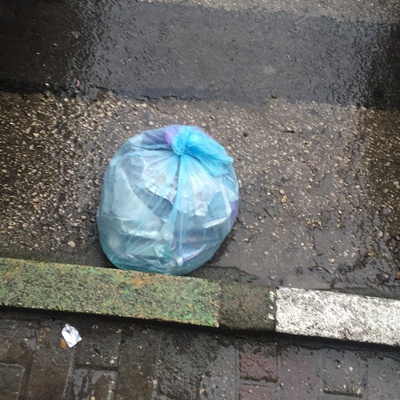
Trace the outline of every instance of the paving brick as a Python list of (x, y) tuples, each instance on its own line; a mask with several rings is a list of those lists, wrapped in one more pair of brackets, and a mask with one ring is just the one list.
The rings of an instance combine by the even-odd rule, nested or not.
[(232, 345), (227, 348), (222, 348), (218, 353), (217, 357), (209, 366), (203, 375), (201, 379), (199, 390), (199, 400), (215, 399), (226, 400), (235, 400), (236, 386), (236, 351)]
[[(8, 382), (10, 375), (4, 371), (5, 381), (2, 381), (0, 387), (0, 394), (4, 384), (5, 391), (8, 391), (10, 386), (14, 387), (14, 384), (18, 384), (22, 396), (25, 392), (25, 390), (29, 376), (27, 373), (20, 374), (19, 368), (23, 368), (25, 371), (29, 371), (32, 361), (33, 353), (37, 347), (37, 332), (33, 323), (20, 320), (5, 319), (0, 321), (0, 362), (3, 362), (3, 372), (4, 370), (4, 365), (10, 365), (10, 373), (12, 377), (14, 373), (18, 373), (18, 377), (12, 378), (12, 382)], [(7, 398), (6, 394), (2, 394), (0, 399)]]
[(330, 350), (332, 349), (323, 351), (323, 360), (324, 358), (323, 369), (324, 392), (332, 394), (341, 394), (350, 396), (362, 397), (366, 386), (366, 363), (360, 356), (358, 352), (355, 352), (343, 350)]
[(33, 325), (23, 321), (7, 320), (1, 320), (0, 329), (0, 361), (7, 361), (20, 364), (27, 367), (30, 363), (32, 359), (32, 352), (36, 349), (37, 341), (37, 337), (35, 329)]
[(64, 396), (69, 370), (72, 364), (74, 351), (77, 346), (71, 349), (67, 347), (62, 346), (61, 339), (62, 338), (61, 331), (66, 322), (56, 321), (53, 322), (48, 320), (42, 323), (39, 328), (37, 349), (34, 352), (30, 375), (26, 391), (26, 400), (64, 400)]
[(153, 388), (156, 372), (156, 368), (158, 360), (160, 339), (162, 334), (154, 330), (134, 326), (130, 329), (121, 346), (119, 374), (116, 400), (152, 400)]
[(368, 400), (398, 400), (400, 397), (400, 362), (387, 357), (373, 357), (368, 359)]
[(320, 351), (316, 350), (310, 350), (294, 346), (290, 346), (281, 350), (281, 366), (279, 376), (279, 380), (282, 389), (281, 396), (281, 400), (306, 400), (317, 399), (322, 391), (322, 379), (321, 375), (322, 363), (322, 355)]
[[(188, 400), (197, 399), (201, 389), (200, 385), (205, 373), (211, 374), (213, 369), (218, 367), (212, 363), (221, 356), (221, 352), (224, 347), (217, 341), (216, 336), (205, 332), (197, 332), (189, 330), (176, 330), (172, 331), (165, 331), (161, 342), (159, 362), (157, 368), (157, 384), (154, 399), (158, 400), (183, 399)], [(230, 366), (226, 365), (227, 369), (230, 370)]]
[(277, 361), (276, 346), (270, 346), (266, 347), (257, 346), (246, 351), (241, 351), (239, 355), (240, 377), (243, 379), (255, 381), (276, 382), (277, 380)]
[(241, 385), (240, 389), (239, 400), (279, 400), (279, 390), (275, 387), (266, 387), (254, 385)]
[(117, 375), (116, 371), (100, 371), (82, 368), (76, 368), (73, 372), (69, 385), (69, 391), (68, 400), (113, 400), (115, 395), (115, 391)]
[[(72, 349), (61, 346), (61, 330), (66, 321), (53, 321), (42, 317), (36, 319), (44, 322), (37, 324), (34, 319), (26, 322), (20, 320), (0, 320), (0, 400), (7, 400), (225, 400), (357, 400), (400, 400), (400, 362), (397, 350), (374, 353), (369, 349), (355, 351), (346, 349), (346, 344), (330, 349), (325, 348), (309, 349), (302, 344), (274, 346), (255, 337), (230, 335), (203, 331), (176, 329), (155, 326), (151, 329), (138, 325), (130, 325), (126, 322), (106, 321), (101, 319), (80, 317), (68, 318), (68, 322), (79, 329), (83, 340)], [(361, 386), (362, 394), (356, 391)]]
[(0, 363), (0, 400), (18, 400), (20, 396), (20, 391), (25, 371), (25, 368), (19, 365), (6, 364)]
[(100, 368), (113, 369), (118, 367), (122, 330), (115, 324), (111, 324), (104, 321), (99, 325), (90, 320), (87, 323), (75, 324), (78, 329), (83, 340), (79, 344), (79, 351), (76, 352), (75, 357), (75, 364), (81, 366), (88, 366)]

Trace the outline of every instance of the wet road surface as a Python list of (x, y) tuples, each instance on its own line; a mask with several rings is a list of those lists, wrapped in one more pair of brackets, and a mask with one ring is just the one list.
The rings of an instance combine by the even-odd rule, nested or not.
[(271, 10), (269, 1), (261, 1), (258, 7), (246, 2), (239, 6), (227, 6), (222, 0), (215, 5), (171, 1), (155, 2), (107, 1), (44, 1), (19, 0), (11, 3), (3, 1), (0, 7), (0, 37), (3, 55), (0, 62), (0, 80), (3, 88), (66, 88), (78, 78), (82, 84), (81, 89), (92, 96), (99, 87), (135, 96), (141, 95), (157, 98), (161, 96), (176, 96), (180, 98), (218, 99), (243, 103), (260, 103), (274, 95), (290, 101), (311, 101), (346, 104), (378, 105), (399, 105), (400, 30), (397, 24), (400, 11), (398, 4), (389, 2), (364, 5), (355, 10), (345, 2), (330, 10), (326, 5), (320, 10), (311, 2), (309, 10), (300, 10), (288, 2), (282, 2), (279, 9)]
[[(3, 398), (14, 399), (18, 393), (20, 398), (33, 399), (74, 400), (92, 399), (189, 400), (296, 400), (397, 399), (400, 388), (400, 354), (391, 348), (322, 341), (317, 342), (312, 339), (293, 339), (280, 336), (248, 335), (187, 329), (135, 323), (125, 320), (112, 320), (90, 316), (59, 314), (35, 314), (31, 311), (12, 313), (3, 312), (0, 317), (0, 340), (5, 345), (0, 366)], [(74, 348), (68, 348), (61, 336), (61, 330), (67, 322), (77, 328), (82, 339)]]
[(241, 189), (240, 213), (234, 230), (209, 265), (193, 273), (197, 276), (301, 287), (348, 289), (400, 297), (400, 209), (398, 203), (400, 184), (398, 125), (400, 121), (400, 53), (399, 6), (391, 2), (360, 6), (341, 4), (313, 7), (311, 11), (291, 3), (260, 2), (256, 5), (217, 3), (212, 5), (166, 1), (157, 3), (49, 1), (0, 2), (0, 42), (5, 56), (0, 59), (0, 137), (1, 165), (0, 230), (2, 255), (110, 266), (98, 244), (95, 219), (103, 175), (108, 162), (122, 142), (142, 130), (175, 123), (199, 125), (222, 144), (234, 158)]

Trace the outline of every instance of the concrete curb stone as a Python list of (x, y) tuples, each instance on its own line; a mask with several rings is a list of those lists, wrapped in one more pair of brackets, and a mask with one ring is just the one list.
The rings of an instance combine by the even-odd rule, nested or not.
[(74, 265), (46, 263), (1, 258), (0, 263), (0, 306), (82, 313), (132, 318), (139, 320), (168, 322), (234, 330), (274, 331), (287, 334), (328, 338), (396, 346), (400, 345), (400, 312), (399, 301), (394, 300), (324, 291), (289, 288), (275, 288), (194, 278), (179, 277)]
[(277, 297), (276, 331), (281, 333), (329, 338), (343, 340), (383, 344), (396, 346), (400, 345), (400, 302), (396, 300), (349, 294), (315, 290), (309, 290), (289, 288), (278, 288)]
[(102, 315), (161, 321), (209, 327), (222, 327), (230, 329), (259, 330), (273, 330), (275, 325), (275, 289), (266, 287), (254, 287), (250, 285), (234, 284), (203, 279), (153, 274), (113, 269), (52, 263), (40, 263), (31, 261), (0, 258), (0, 305), (4, 306)]

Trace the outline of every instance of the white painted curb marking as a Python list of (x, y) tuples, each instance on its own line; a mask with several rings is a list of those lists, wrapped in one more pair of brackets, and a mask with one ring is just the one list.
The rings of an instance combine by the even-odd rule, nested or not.
[(398, 346), (400, 345), (400, 301), (380, 298), (322, 291), (288, 288), (277, 288), (276, 301), (277, 310), (276, 319), (276, 331), (289, 334), (321, 337)]

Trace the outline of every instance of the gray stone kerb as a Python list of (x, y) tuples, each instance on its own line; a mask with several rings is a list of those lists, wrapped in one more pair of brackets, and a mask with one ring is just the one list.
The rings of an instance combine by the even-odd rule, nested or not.
[(276, 331), (288, 334), (320, 337), (397, 346), (400, 346), (400, 301), (396, 300), (325, 291), (288, 288), (279, 287), (277, 291), (276, 305), (277, 309), (276, 320)]
[(311, 290), (279, 287), (275, 288), (194, 278), (171, 276), (93, 267), (0, 258), (0, 306), (92, 314), (168, 322), (237, 330), (256, 330), (317, 337), (400, 346), (400, 301), (317, 290)]

